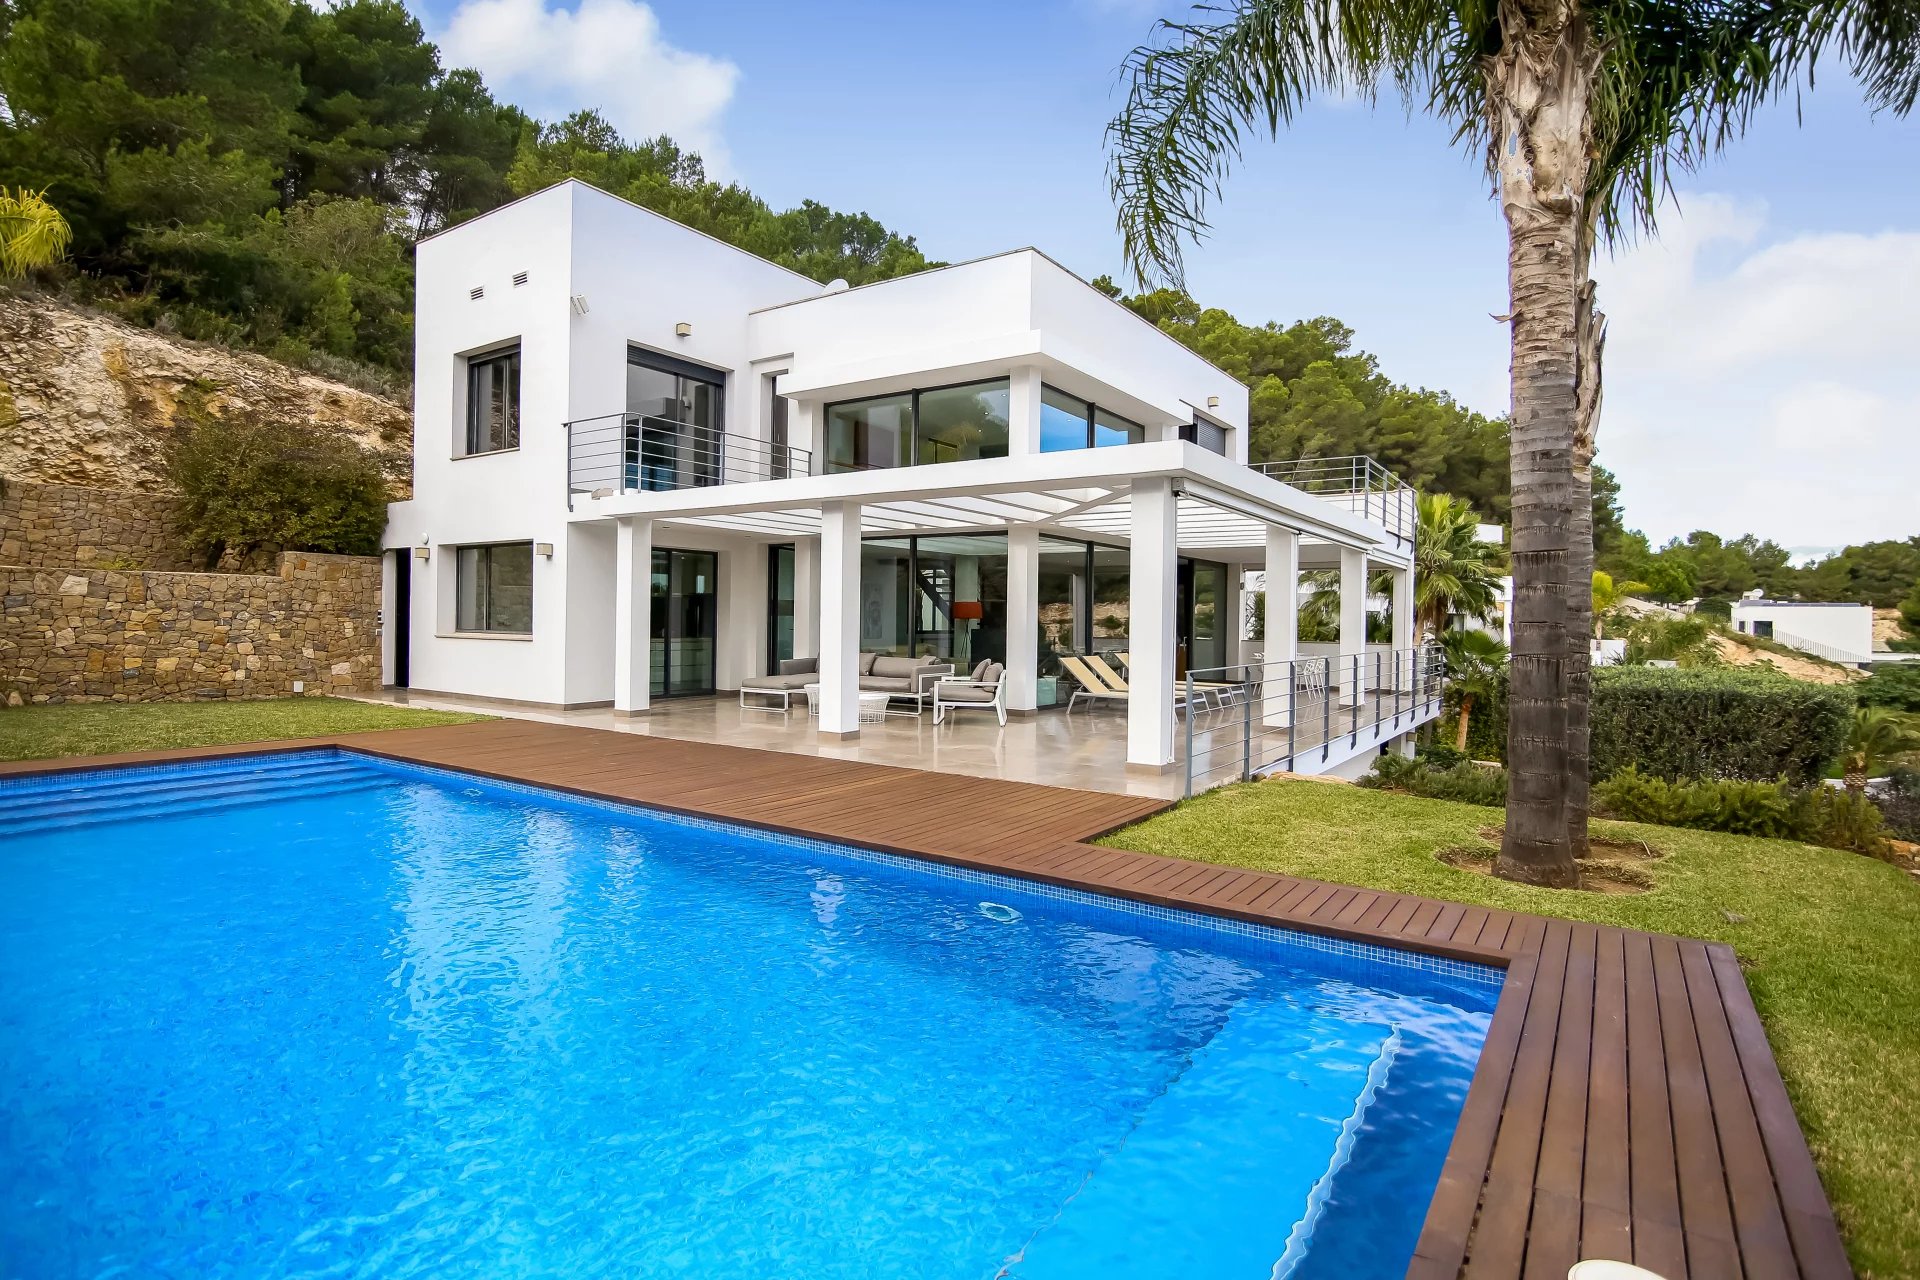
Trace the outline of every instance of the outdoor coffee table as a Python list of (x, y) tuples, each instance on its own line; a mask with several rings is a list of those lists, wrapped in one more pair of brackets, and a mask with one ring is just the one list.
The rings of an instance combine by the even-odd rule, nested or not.
[[(861, 692), (859, 696), (858, 722), (862, 724), (884, 723), (891, 695), (884, 693)], [(808, 702), (810, 715), (817, 718), (819, 711), (821, 687), (818, 683), (810, 683), (802, 687)]]

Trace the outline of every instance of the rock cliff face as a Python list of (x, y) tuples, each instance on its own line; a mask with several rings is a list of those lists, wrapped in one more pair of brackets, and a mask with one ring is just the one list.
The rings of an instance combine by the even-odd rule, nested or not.
[(380, 459), (396, 499), (410, 496), (410, 409), (264, 357), (171, 338), (42, 297), (0, 293), (0, 475), (41, 483), (156, 492), (167, 488), (162, 464), (169, 435), (178, 428), (183, 399), (215, 415), (233, 411), (310, 421), (346, 434)]

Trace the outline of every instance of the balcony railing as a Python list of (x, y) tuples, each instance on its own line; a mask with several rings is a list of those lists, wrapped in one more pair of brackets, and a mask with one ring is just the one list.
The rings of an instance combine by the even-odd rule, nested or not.
[(1313, 772), (1330, 763), (1335, 751), (1344, 751), (1343, 760), (1365, 746), (1386, 742), (1440, 714), (1444, 667), (1437, 644), (1415, 648), (1253, 663), (1189, 672), (1175, 687), (1183, 701), (1185, 790), (1187, 796), (1233, 781), (1249, 780), (1275, 772)]
[(704, 487), (807, 475), (812, 469), (812, 451), (728, 433), (718, 429), (650, 415), (627, 413), (567, 422), (569, 506), (575, 493), (616, 494)]
[(1368, 520), (1378, 522), (1397, 538), (1411, 544), (1417, 523), (1416, 491), (1368, 455), (1339, 456), (1253, 464), (1253, 470), (1346, 509)]

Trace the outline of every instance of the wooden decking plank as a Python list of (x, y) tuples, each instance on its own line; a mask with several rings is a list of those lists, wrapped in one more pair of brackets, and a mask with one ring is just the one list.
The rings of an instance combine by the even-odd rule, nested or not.
[(1764, 1146), (1705, 945), (1689, 941), (1680, 946), (1680, 957), (1725, 1171), (1744, 1274), (1750, 1280), (1793, 1280), (1799, 1274)]
[(1666, 1277), (1685, 1277), (1688, 1272), (1673, 1136), (1672, 1103), (1667, 1084), (1667, 1070), (1650, 935), (1631, 933), (1623, 936), (1629, 1084), (1629, 1153), (1633, 1263)]
[(1487, 1175), (1480, 1216), (1472, 1238), (1472, 1250), (1463, 1274), (1470, 1279), (1521, 1276), (1531, 1215), (1535, 1206), (1534, 1179), (1539, 1158), (1572, 929), (1562, 921), (1549, 923), (1539, 956), (1534, 998), (1530, 1002)]
[(1598, 929), (1589, 924), (1576, 924), (1571, 928), (1537, 1169), (1535, 1173), (1535, 1200), (1522, 1273), (1529, 1280), (1562, 1280), (1571, 1266), (1581, 1258), (1581, 1204), (1587, 1132), (1587, 1118)]
[(1655, 935), (1651, 943), (1673, 1125), (1674, 1144), (1689, 1272), (1700, 1277), (1739, 1275), (1739, 1251), (1734, 1233), (1725, 1172), (1680, 957), (1679, 940)]
[(1769, 1160), (1801, 1274), (1819, 1280), (1837, 1280), (1852, 1274), (1843, 1244), (1808, 1149), (1735, 956), (1729, 947), (1709, 947), (1711, 964)]
[(1594, 995), (1581, 1198), (1580, 1256), (1628, 1261), (1633, 1257), (1628, 1135), (1628, 1056), (1624, 935), (1620, 930), (1602, 929), (1596, 935)]

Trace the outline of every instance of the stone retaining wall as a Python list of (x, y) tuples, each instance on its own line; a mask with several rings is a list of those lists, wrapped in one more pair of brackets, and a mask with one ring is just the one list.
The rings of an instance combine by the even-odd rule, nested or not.
[(175, 531), (178, 502), (172, 495), (33, 483), (0, 478), (0, 565), (15, 565), (172, 571), (189, 571), (201, 568), (180, 545)]
[(373, 692), (381, 685), (381, 564), (379, 558), (287, 553), (280, 556), (277, 574), (153, 572), (0, 566), (0, 695), (7, 704), (257, 698), (291, 695), (298, 681), (306, 694)]

